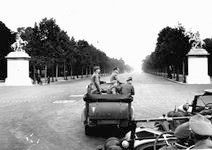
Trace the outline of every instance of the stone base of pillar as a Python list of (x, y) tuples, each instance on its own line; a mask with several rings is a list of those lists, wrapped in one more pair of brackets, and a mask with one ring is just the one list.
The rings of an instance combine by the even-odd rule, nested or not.
[(17, 79), (19, 78), (6, 78), (5, 83), (6, 86), (31, 86), (33, 81), (32, 80), (32, 79), (28, 77), (29, 78), (25, 77), (25, 78), (20, 79), (22, 78)]
[(188, 84), (210, 84), (211, 82), (210, 81), (210, 77), (208, 76), (195, 77), (193, 76), (187, 76), (186, 80)]
[(32, 85), (32, 80), (29, 76), (29, 62), (30, 56), (26, 53), (23, 51), (14, 51), (16, 52), (11, 52), (6, 56), (7, 62), (7, 77), (5, 81), (5, 85), (8, 86), (27, 86)]

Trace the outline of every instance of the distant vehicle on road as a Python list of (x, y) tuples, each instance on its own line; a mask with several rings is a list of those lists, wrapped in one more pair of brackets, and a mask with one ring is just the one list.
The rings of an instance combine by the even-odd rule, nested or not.
[(133, 109), (131, 105), (132, 100), (133, 102), (133, 97), (126, 95), (105, 94), (88, 94), (88, 93), (84, 95), (85, 107), (84, 106), (82, 117), (83, 115), (83, 119), (85, 130), (85, 134), (88, 135), (92, 134), (94, 127), (99, 126), (117, 126), (121, 128), (126, 129), (128, 128), (129, 124), (133, 117)]

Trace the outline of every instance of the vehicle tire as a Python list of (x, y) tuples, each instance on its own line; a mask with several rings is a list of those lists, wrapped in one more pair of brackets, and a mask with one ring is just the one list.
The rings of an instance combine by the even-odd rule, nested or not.
[(90, 136), (88, 135), (92, 135), (92, 127), (91, 127), (87, 125), (85, 125), (85, 135)]

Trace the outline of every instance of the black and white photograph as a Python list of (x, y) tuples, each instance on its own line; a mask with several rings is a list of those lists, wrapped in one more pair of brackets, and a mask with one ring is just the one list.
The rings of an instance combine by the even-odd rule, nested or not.
[(147, 150), (212, 149), (212, 15), (212, 0), (6, 0), (2, 1), (0, 11), (0, 150)]

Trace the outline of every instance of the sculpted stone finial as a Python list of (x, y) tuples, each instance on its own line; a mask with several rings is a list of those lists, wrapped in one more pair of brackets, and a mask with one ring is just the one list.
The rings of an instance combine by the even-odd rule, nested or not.
[(29, 43), (28, 42), (23, 40), (21, 37), (21, 34), (25, 31), (22, 30), (16, 34), (16, 42), (14, 42), (11, 46), (15, 52), (16, 51), (25, 52), (25, 49), (24, 51), (23, 46), (25, 46)]
[(190, 41), (189, 39), (189, 43), (191, 41), (193, 41), (192, 46), (192, 48), (197, 48), (195, 49), (200, 48), (202, 48), (205, 43), (204, 41), (200, 39), (200, 35), (198, 31), (196, 33), (192, 35)]

